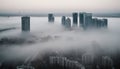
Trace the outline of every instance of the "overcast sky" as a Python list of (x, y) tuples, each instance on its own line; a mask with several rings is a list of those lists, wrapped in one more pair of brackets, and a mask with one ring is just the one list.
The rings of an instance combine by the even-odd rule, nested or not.
[(61, 12), (59, 13), (78, 11), (94, 12), (97, 13), (119, 13), (120, 11), (120, 0), (0, 0), (0, 12), (3, 13), (27, 13), (25, 12), (29, 13), (27, 12), (32, 13), (43, 13), (54, 12), (58, 13)]

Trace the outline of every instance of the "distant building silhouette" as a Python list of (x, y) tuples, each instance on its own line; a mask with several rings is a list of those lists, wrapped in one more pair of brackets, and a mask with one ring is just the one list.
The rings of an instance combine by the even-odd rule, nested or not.
[(103, 24), (104, 22), (103, 26), (106, 27), (108, 26), (108, 20), (107, 19), (103, 19)]
[(108, 23), (107, 19), (104, 19), (92, 18), (92, 13), (80, 12), (79, 15), (79, 24), (82, 28), (83, 26), (83, 29), (94, 28), (100, 28), (107, 27), (107, 21)]
[(97, 18), (93, 18), (92, 20), (92, 24), (94, 28), (97, 28), (98, 19)]
[(63, 15), (61, 21), (63, 26), (64, 24), (65, 26), (66, 17), (64, 16)]
[(85, 21), (85, 14), (87, 13), (83, 12), (81, 13), (79, 13), (79, 23), (80, 25), (84, 25)]
[(73, 24), (77, 25), (78, 23), (78, 12), (77, 14), (76, 12), (72, 14), (73, 20)]
[(94, 69), (95, 68), (94, 63), (94, 57), (96, 57), (92, 54), (90, 53), (86, 53), (82, 55), (82, 64), (85, 65), (85, 69)]
[(91, 27), (92, 25), (92, 13), (86, 13), (85, 18), (85, 26), (88, 27), (88, 26)]
[(79, 23), (82, 27), (87, 28), (91, 26), (92, 26), (92, 13), (88, 13), (82, 12), (83, 13), (79, 13)]
[(108, 24), (107, 23), (107, 19), (101, 19), (93, 18), (92, 21), (92, 27), (99, 28), (106, 28)]
[(69, 18), (68, 17), (65, 21), (65, 27), (70, 28), (71, 26), (71, 19)]
[(22, 17), (22, 31), (30, 31), (30, 17)]
[(82, 63), (86, 65), (92, 64), (94, 61), (94, 55), (90, 53), (86, 53), (82, 55)]
[(66, 68), (73, 69), (82, 69), (80, 68), (84, 69), (84, 66), (79, 63), (78, 61), (70, 60), (65, 57), (57, 56), (50, 56), (49, 61), (51, 65), (58, 65)]
[(101, 69), (113, 69), (113, 62), (111, 58), (107, 56), (103, 56), (102, 59), (102, 66), (103, 68)]
[(52, 14), (48, 14), (48, 22), (54, 22), (54, 15)]

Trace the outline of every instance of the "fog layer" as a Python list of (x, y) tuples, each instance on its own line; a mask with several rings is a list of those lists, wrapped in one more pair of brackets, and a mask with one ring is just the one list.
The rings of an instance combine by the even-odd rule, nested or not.
[[(105, 51), (109, 53), (114, 53), (118, 50), (120, 49), (119, 47), (120, 45), (120, 36), (119, 38), (120, 32), (120, 27), (119, 29), (120, 23), (119, 25), (120, 19), (118, 18), (108, 18), (108, 28), (106, 29), (83, 30), (83, 29), (78, 27), (76, 28), (72, 28), (71, 30), (64, 28), (61, 24), (61, 19), (60, 17), (56, 17), (56, 19), (54, 23), (48, 23), (46, 17), (41, 18), (37, 17), (31, 17), (31, 29), (30, 33), (21, 32), (21, 24), (20, 17), (16, 17), (12, 18), (13, 17), (9, 18), (0, 18), (1, 21), (0, 24), (3, 24), (3, 26), (6, 26), (6, 23), (13, 24), (12, 26), (14, 26), (18, 28), (16, 29), (3, 32), (0, 33), (0, 39), (4, 38), (13, 39), (13, 40), (17, 38), (17, 39), (21, 39), (26, 40), (22, 43), (18, 44), (17, 43), (13, 44), (4, 44), (0, 46), (0, 61), (13, 60), (25, 59), (32, 56), (34, 59), (38, 54), (43, 53), (46, 51), (56, 51), (54, 52), (60, 51), (65, 52), (71, 50), (78, 49), (82, 49), (88, 51), (93, 51), (94, 46), (99, 47)], [(33, 43), (32, 43), (28, 41), (33, 41)]]

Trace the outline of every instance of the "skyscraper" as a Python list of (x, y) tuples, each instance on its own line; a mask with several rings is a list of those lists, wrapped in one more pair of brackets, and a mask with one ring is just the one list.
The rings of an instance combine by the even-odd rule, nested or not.
[(86, 13), (85, 16), (85, 26), (86, 28), (90, 28), (92, 25), (92, 13)]
[(63, 15), (61, 21), (63, 26), (64, 24), (65, 26), (66, 17), (64, 16)]
[(97, 28), (106, 28), (107, 26), (107, 19), (101, 19), (93, 18), (92, 21), (92, 27)]
[(108, 56), (103, 56), (102, 59), (102, 66), (103, 68), (101, 69), (113, 69), (113, 60)]
[(87, 28), (92, 26), (92, 13), (88, 13), (82, 12), (83, 13), (79, 13), (79, 22), (82, 27), (86, 29)]
[(83, 12), (81, 13), (79, 13), (79, 21), (80, 25), (84, 25), (85, 21), (85, 14), (87, 13)]
[(71, 28), (71, 19), (69, 18), (67, 18), (65, 22), (65, 26), (69, 28), (70, 26)]
[(48, 13), (48, 22), (54, 22), (54, 15), (50, 13), (49, 15)]
[(104, 27), (107, 27), (108, 23), (108, 20), (107, 19), (103, 19), (104, 23)]
[(102, 21), (103, 23), (102, 19), (98, 19), (97, 22), (97, 28), (101, 28), (102, 26)]
[(77, 14), (76, 12), (72, 14), (73, 20), (73, 24), (76, 24), (77, 26), (78, 20), (78, 12)]
[(25, 16), (27, 17), (22, 17), (22, 31), (30, 31), (30, 17), (29, 17)]
[(97, 24), (98, 20), (97, 18), (93, 18), (92, 20), (92, 24), (93, 26), (91, 27), (97, 28)]

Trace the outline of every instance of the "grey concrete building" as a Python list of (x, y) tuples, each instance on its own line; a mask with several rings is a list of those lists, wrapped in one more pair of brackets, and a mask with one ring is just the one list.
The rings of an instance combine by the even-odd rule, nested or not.
[(78, 14), (79, 13), (75, 12), (72, 14), (73, 20), (73, 24), (77, 25), (78, 23)]
[(30, 31), (30, 17), (25, 16), (25, 17), (20, 18), (22, 19), (21, 23), (22, 21), (22, 31)]
[(88, 13), (82, 12), (80, 13), (79, 14), (79, 23), (82, 27), (87, 28), (91, 26), (92, 26), (92, 13)]
[(67, 18), (65, 22), (65, 27), (70, 28), (71, 26), (71, 19), (69, 18)]
[(66, 17), (64, 16), (63, 15), (61, 21), (63, 26), (64, 24), (65, 26)]
[(53, 14), (51, 13), (49, 14), (48, 15), (48, 22), (54, 22), (54, 18), (55, 19)]

